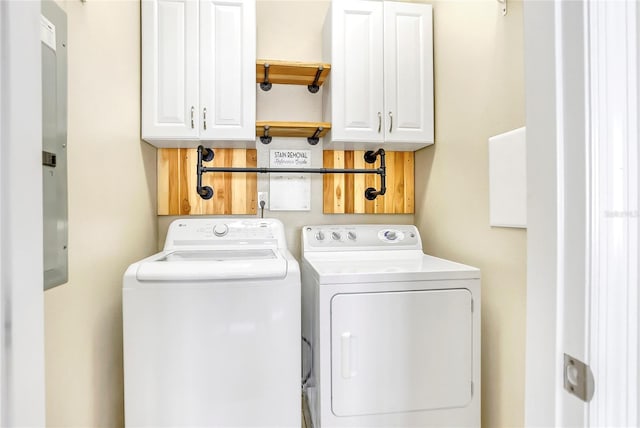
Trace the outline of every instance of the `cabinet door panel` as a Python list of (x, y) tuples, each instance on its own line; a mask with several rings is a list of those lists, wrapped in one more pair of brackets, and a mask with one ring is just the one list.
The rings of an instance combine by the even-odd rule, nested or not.
[[(193, 138), (197, 136), (198, 82), (198, 42), (197, 37), (198, 3), (187, 0), (145, 0), (142, 4), (142, 39), (143, 51), (142, 60), (143, 138)], [(194, 113), (193, 124), (191, 117), (192, 109)]]
[(385, 2), (384, 21), (385, 44), (384, 50), (385, 90), (385, 141), (390, 142), (433, 142), (433, 77), (432, 32), (432, 10), (430, 5), (393, 2)]
[(200, 137), (204, 140), (210, 139), (251, 140), (255, 138), (255, 6), (254, 0), (206, 0), (201, 3), (200, 38), (200, 52), (201, 122)]
[(382, 62), (383, 58), (382, 47), (382, 2), (370, 1), (338, 1), (332, 3), (333, 34), (332, 41), (332, 69), (331, 73), (332, 95), (332, 139), (339, 141), (382, 141), (382, 126), (383, 89)]

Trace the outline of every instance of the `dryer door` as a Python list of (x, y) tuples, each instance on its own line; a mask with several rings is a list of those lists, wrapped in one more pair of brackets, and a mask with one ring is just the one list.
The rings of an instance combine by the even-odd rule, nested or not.
[(331, 302), (332, 412), (338, 416), (348, 416), (402, 412), (461, 407), (469, 405), (472, 393), (472, 297), (468, 289), (339, 294)]

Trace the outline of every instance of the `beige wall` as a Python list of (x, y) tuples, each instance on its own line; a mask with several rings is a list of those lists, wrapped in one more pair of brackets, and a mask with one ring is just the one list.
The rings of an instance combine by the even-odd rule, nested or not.
[(89, 1), (70, 0), (58, 2), (67, 12), (69, 36), (69, 120), (68, 154), (69, 208), (69, 283), (45, 292), (46, 385), (47, 425), (77, 427), (123, 426), (123, 391), (121, 297), (122, 276), (129, 263), (155, 252), (157, 238), (157, 222), (155, 214), (155, 149), (140, 140), (140, 6), (138, 1)]
[(436, 114), (436, 145), (419, 151), (416, 158), (416, 222), (421, 231), (426, 252), (477, 266), (482, 269), (482, 418), (484, 427), (516, 427), (524, 424), (524, 388), (526, 233), (523, 229), (490, 228), (488, 216), (488, 159), (487, 138), (524, 125), (524, 71), (522, 2), (509, 0), (507, 16), (501, 16), (498, 2), (490, 0), (477, 1), (471, 0), (453, 1), (442, 0), (434, 2), (434, 47)]

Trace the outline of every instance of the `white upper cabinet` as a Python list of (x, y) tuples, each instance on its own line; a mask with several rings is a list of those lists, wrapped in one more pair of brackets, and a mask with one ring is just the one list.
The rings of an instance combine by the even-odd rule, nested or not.
[(247, 147), (255, 144), (255, 87), (256, 29), (255, 0), (142, 0), (142, 138), (159, 147), (195, 147), (203, 141), (218, 142), (221, 147)]
[(142, 110), (143, 114), (142, 127), (143, 138), (198, 138), (197, 120), (198, 98), (198, 26), (194, 25), (198, 20), (198, 3), (188, 0), (152, 0), (142, 2)]
[(385, 143), (384, 147), (389, 150), (404, 151), (416, 150), (434, 143), (432, 8), (427, 4), (368, 0), (334, 0), (324, 28), (324, 60), (332, 63), (331, 75), (325, 90), (324, 120), (332, 122), (330, 141), (344, 148), (368, 148)]
[(339, 0), (332, 3), (331, 17), (334, 22), (325, 24), (325, 30), (330, 40), (325, 40), (325, 46), (330, 45), (333, 53), (324, 61), (331, 62), (332, 68), (324, 93), (330, 101), (329, 112), (330, 117), (325, 117), (325, 121), (332, 121), (331, 137), (332, 141), (349, 141), (353, 142), (368, 141), (382, 142), (384, 137), (383, 124), (383, 33), (382, 29), (383, 13), (383, 3), (378, 1), (351, 1)]
[(256, 60), (256, 12), (255, 1), (225, 0), (200, 0), (200, 99), (202, 128), (199, 136), (204, 140), (237, 139), (255, 142), (256, 80), (255, 64)]
[(432, 6), (423, 4), (392, 2), (384, 2), (384, 65), (385, 142), (408, 142), (425, 143), (420, 147), (434, 142), (433, 75)]

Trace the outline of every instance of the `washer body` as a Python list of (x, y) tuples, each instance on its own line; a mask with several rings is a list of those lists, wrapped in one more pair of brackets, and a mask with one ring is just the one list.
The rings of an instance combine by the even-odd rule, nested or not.
[(303, 307), (302, 334), (311, 344), (312, 352), (303, 348), (303, 374), (310, 373), (305, 388), (315, 427), (480, 427), (480, 271), (475, 268), (423, 254), (419, 233), (415, 226), (399, 225), (304, 226), (302, 233), (302, 281)]
[(271, 219), (180, 219), (171, 223), (163, 251), (130, 266), (124, 276), (123, 295), (125, 424), (132, 427), (176, 427), (181, 426), (232, 427), (300, 427), (300, 267), (287, 249), (282, 222)]

